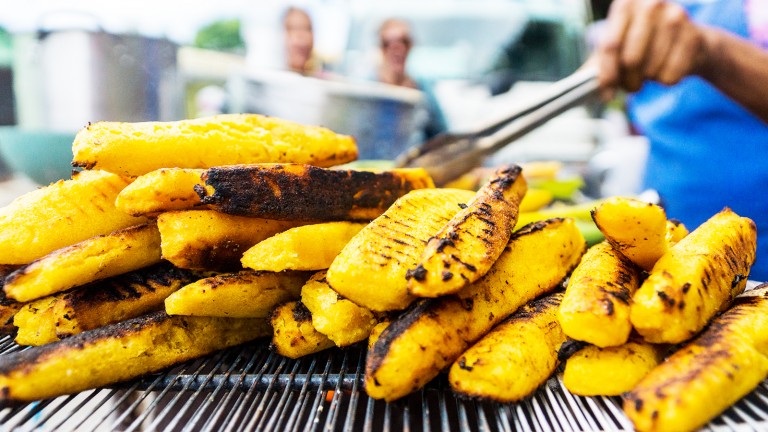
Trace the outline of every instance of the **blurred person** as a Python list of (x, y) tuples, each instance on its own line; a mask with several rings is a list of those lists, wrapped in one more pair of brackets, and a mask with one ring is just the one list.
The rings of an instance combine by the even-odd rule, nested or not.
[(428, 139), (446, 130), (446, 123), (440, 107), (431, 90), (430, 86), (425, 83), (419, 83), (408, 74), (406, 66), (409, 54), (413, 45), (413, 39), (410, 25), (406, 20), (398, 18), (390, 18), (382, 22), (378, 31), (381, 60), (377, 73), (377, 80), (383, 83), (420, 90), (424, 93), (427, 118), (424, 123), (424, 139)]
[(283, 13), (283, 20), (285, 47), (286, 66), (289, 70), (303, 75), (314, 76), (322, 74), (322, 64), (314, 54), (314, 35), (312, 21), (309, 13), (305, 10), (297, 7), (291, 6)]
[(768, 25), (768, 0), (690, 0), (675, 2), (656, 0), (614, 0), (594, 57), (604, 99), (611, 99), (619, 88), (629, 92), (627, 110), (633, 126), (651, 142), (645, 175), (645, 186), (659, 192), (668, 217), (679, 219), (692, 230), (726, 206), (755, 221), (758, 231), (757, 259), (749, 278), (759, 281), (768, 281), (768, 199), (762, 194), (768, 183)]

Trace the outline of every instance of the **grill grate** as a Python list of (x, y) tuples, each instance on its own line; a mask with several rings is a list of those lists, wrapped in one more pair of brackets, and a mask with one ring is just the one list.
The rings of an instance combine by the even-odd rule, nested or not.
[[(145, 430), (172, 431), (306, 431), (425, 431), (436, 430), (525, 431), (560, 430), (564, 431), (631, 430), (632, 426), (621, 410), (619, 397), (577, 397), (564, 390), (559, 376), (552, 378), (531, 397), (517, 404), (500, 404), (461, 399), (452, 394), (444, 377), (439, 377), (422, 390), (394, 403), (387, 404), (367, 397), (361, 385), (365, 361), (365, 349), (360, 347), (330, 350), (298, 360), (288, 359), (270, 352), (266, 341), (258, 341), (183, 364), (160, 374), (154, 374), (124, 384), (14, 407), (0, 408), (0, 430), (78, 431), (132, 431)], [(707, 426), (707, 430), (768, 430), (768, 383), (763, 382), (758, 388)], [(6, 336), (0, 339), (0, 355), (23, 349)]]

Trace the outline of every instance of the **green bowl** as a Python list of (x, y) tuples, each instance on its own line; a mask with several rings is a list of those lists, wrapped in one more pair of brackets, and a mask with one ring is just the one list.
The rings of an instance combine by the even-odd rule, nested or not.
[(27, 129), (16, 127), (0, 127), (0, 155), (11, 170), (22, 173), (40, 185), (47, 185), (58, 180), (70, 178), (72, 170), (71, 163), (73, 158), (72, 145), (75, 136), (75, 132), (70, 133)]

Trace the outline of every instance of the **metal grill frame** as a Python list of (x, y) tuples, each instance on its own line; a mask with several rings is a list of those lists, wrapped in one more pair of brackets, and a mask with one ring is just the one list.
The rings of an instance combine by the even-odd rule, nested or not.
[[(111, 387), (92, 390), (19, 406), (0, 408), (0, 430), (83, 431), (354, 431), (530, 431), (553, 430), (562, 431), (633, 430), (632, 423), (623, 415), (619, 397), (582, 397), (573, 395), (563, 388), (561, 373), (550, 379), (532, 396), (516, 404), (501, 404), (461, 398), (452, 393), (444, 376), (438, 377), (421, 390), (391, 404), (369, 398), (362, 389), (366, 352), (363, 346), (329, 350), (297, 360), (288, 359), (270, 351), (268, 341), (260, 340), (182, 364), (172, 369)], [(768, 381), (764, 381), (751, 393), (706, 426), (704, 430), (768, 430)], [(0, 355), (23, 349), (6, 336), (0, 339)]]

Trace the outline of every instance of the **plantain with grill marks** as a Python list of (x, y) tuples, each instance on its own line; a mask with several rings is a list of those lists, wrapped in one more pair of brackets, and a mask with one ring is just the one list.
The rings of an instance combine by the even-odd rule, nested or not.
[(396, 400), (422, 387), (458, 358), (466, 349), (521, 306), (537, 297), (554, 290), (577, 264), (586, 247), (585, 240), (572, 219), (551, 219), (529, 225), (514, 233), (503, 253), (485, 276), (459, 293), (432, 299), (423, 299), (395, 318), (384, 330), (368, 353), (366, 361), (365, 387), (368, 394), (374, 399)]
[(695, 339), (673, 354), (641, 380), (631, 391), (624, 396), (623, 409), (638, 431), (692, 431), (698, 429), (751, 391), (768, 376), (768, 285), (764, 284), (737, 297), (732, 307), (714, 320), (708, 328)]
[(422, 168), (405, 168), (379, 172), (320, 168), (311, 165), (291, 164), (255, 164), (210, 168), (203, 175), (206, 186), (197, 188), (202, 203), (220, 212), (235, 215), (284, 220), (325, 221), (354, 220), (368, 221), (379, 216), (401, 196), (412, 190), (434, 187), (431, 177)]
[(483, 276), (503, 251), (511, 235), (517, 220), (520, 203), (527, 190), (526, 181), (519, 166), (511, 166), (498, 169), (486, 184), (481, 187), (474, 198), (439, 231), (429, 240), (419, 264), (408, 272), (408, 292), (419, 297), (436, 297), (454, 293)]
[(630, 319), (630, 305), (631, 297), (640, 285), (640, 270), (620, 253), (606, 240), (589, 248), (570, 277), (563, 300), (558, 311), (558, 320), (565, 334), (573, 339), (590, 343), (602, 347), (622, 345), (627, 341), (632, 330)]
[(413, 191), (400, 198), (383, 214), (365, 227), (349, 241), (332, 263), (327, 272), (327, 281), (340, 294), (351, 301), (375, 311), (403, 310), (416, 298), (408, 292), (406, 276), (408, 270), (416, 266), (430, 238), (444, 226), (460, 209), (463, 205), (474, 197), (474, 192), (456, 189), (423, 189)]
[(172, 315), (213, 316), (243, 318), (268, 318), (274, 307), (284, 302), (299, 299), (303, 284), (311, 277), (311, 272), (288, 271), (284, 272), (259, 272), (248, 270), (238, 272), (216, 275), (193, 282), (172, 293), (165, 301), (165, 311)]
[(738, 215), (727, 207), (705, 222), (681, 240), (659, 259), (647, 278), (633, 296), (630, 312), (630, 319), (634, 327), (647, 341), (655, 343), (680, 343), (694, 336), (717, 314), (728, 308), (734, 297), (745, 289), (750, 269), (755, 260), (756, 248), (756, 226), (752, 220)]
[(0, 356), (0, 405), (15, 402), (26, 402), (44, 399), (117, 383), (157, 371), (226, 348), (269, 335), (271, 331), (267, 320), (203, 317), (171, 316), (159, 311), (147, 315), (98, 328), (52, 343)]
[(16, 330), (13, 324), (13, 319), (15, 315), (25, 304), (6, 297), (3, 287), (5, 277), (13, 271), (18, 268), (18, 266), (10, 265), (0, 265), (0, 335), (7, 334), (13, 334)]
[(539, 299), (524, 306), (496, 327), (463, 353), (451, 366), (448, 379), (452, 389), (462, 395), (501, 402), (519, 401), (532, 393), (554, 373), (559, 363), (557, 354), (560, 346), (566, 339), (557, 321), (557, 311), (563, 295), (558, 292)]
[(155, 223), (148, 223), (118, 230), (108, 234), (96, 236), (73, 245), (56, 250), (18, 269), (6, 277), (4, 289), (8, 296), (19, 301), (26, 302), (92, 282), (132, 271), (161, 262), (160, 235)]
[(71, 180), (62, 180), (22, 195), (0, 210), (0, 264), (22, 265), (27, 264), (58, 249), (68, 246), (98, 235), (106, 234), (122, 228), (145, 223), (147, 219), (130, 216), (117, 209), (114, 204), (116, 196), (129, 182), (116, 175), (101, 171), (88, 171), (75, 174)]
[(142, 175), (138, 177), (118, 194), (115, 201), (115, 205), (119, 210), (134, 216), (148, 215), (153, 216), (163, 212), (170, 211), (204, 209), (204, 205), (200, 202), (200, 198), (195, 190), (195, 186), (203, 186), (202, 174), (206, 171), (202, 169), (179, 168), (162, 168)]
[(173, 292), (185, 285), (204, 276), (203, 273), (178, 268), (165, 261), (155, 265), (96, 282), (62, 293), (37, 300), (24, 305), (14, 318), (13, 323), (18, 329), (15, 341), (21, 345), (42, 345), (89, 330), (142, 315), (162, 308), (164, 299)]
[(223, 114), (214, 116), (166, 122), (136, 122), (132, 123), (103, 121), (89, 124), (77, 133), (72, 146), (74, 156), (72, 165), (92, 169), (99, 169), (131, 177), (135, 177), (162, 168), (206, 168), (225, 165), (272, 162), (311, 164), (316, 166), (325, 167), (346, 163), (356, 159), (358, 152), (354, 138), (320, 127), (304, 125), (274, 117), (252, 114)]

